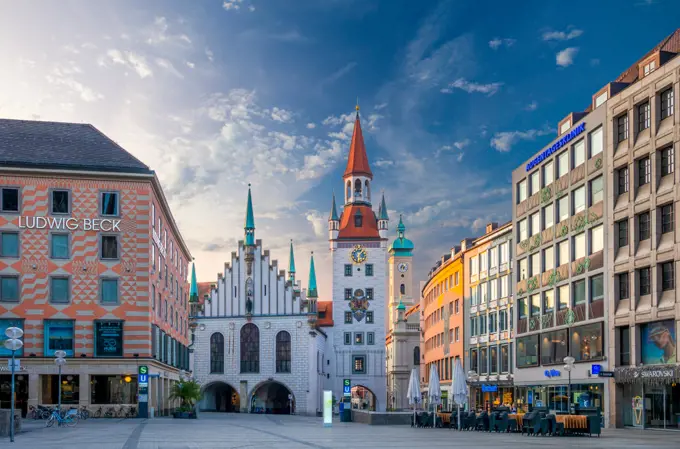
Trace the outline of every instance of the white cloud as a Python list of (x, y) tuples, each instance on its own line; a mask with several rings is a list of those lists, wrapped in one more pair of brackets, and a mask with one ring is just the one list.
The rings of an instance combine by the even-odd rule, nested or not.
[(534, 100), (525, 107), (525, 110), (529, 111), (533, 111), (537, 109), (538, 108), (538, 104), (537, 101)]
[(553, 131), (548, 129), (540, 130), (531, 129), (526, 131), (511, 131), (494, 133), (490, 143), (493, 148), (500, 152), (509, 152), (515, 144), (522, 140), (534, 140), (536, 137), (546, 135), (552, 133)]
[(456, 157), (457, 162), (462, 162), (464, 154), (466, 153), (462, 152), (457, 156), (457, 159)]
[(214, 60), (214, 54), (209, 48), (205, 48), (205, 54), (207, 58), (210, 62), (213, 62)]
[(325, 214), (317, 210), (309, 210), (306, 214), (306, 220), (311, 223), (314, 234), (318, 237), (326, 237), (327, 235), (328, 218)]
[(143, 55), (130, 51), (122, 51), (115, 49), (108, 50), (106, 55), (110, 61), (116, 64), (123, 65), (135, 71), (142, 79), (153, 76), (153, 72), (148, 64), (146, 59)]
[(378, 159), (373, 162), (373, 165), (377, 167), (386, 167), (393, 166), (395, 161), (383, 159)]
[(195, 63), (188, 61), (185, 62), (186, 66), (192, 69), (195, 68)]
[(352, 113), (342, 114), (338, 116), (330, 116), (323, 120), (321, 124), (328, 126), (336, 126), (343, 125), (346, 123), (354, 122), (356, 114), (353, 111)]
[(335, 82), (350, 72), (356, 67), (357, 63), (353, 61), (348, 63), (330, 75), (321, 82), (322, 87), (323, 86), (331, 84)]
[(378, 111), (388, 106), (388, 103), (381, 103), (374, 106), (374, 110)]
[(566, 67), (573, 64), (575, 58), (579, 50), (579, 47), (569, 47), (557, 53), (556, 57), (556, 61), (557, 65), (562, 67)]
[(542, 38), (545, 41), (564, 41), (574, 39), (582, 35), (583, 31), (579, 29), (572, 29), (568, 32), (564, 31), (548, 31), (543, 33)]
[(158, 66), (166, 70), (170, 73), (178, 77), (179, 78), (184, 78), (184, 75), (179, 72), (169, 60), (162, 58), (156, 58), (155, 61)]
[[(143, 31), (147, 35), (146, 43), (153, 46), (170, 43), (182, 46), (189, 46), (192, 44), (192, 40), (184, 33), (180, 33), (174, 34), (169, 31), (170, 26), (167, 19), (161, 16), (162, 17), (156, 17), (153, 24)], [(124, 35), (124, 40), (129, 40), (129, 36)]]
[(275, 121), (282, 123), (291, 123), (294, 121), (292, 112), (278, 107), (274, 107), (271, 111), (271, 118)]
[[(225, 10), (230, 11), (236, 11), (241, 9), (241, 6), (243, 6), (244, 0), (225, 0), (222, 5)], [(253, 12), (256, 10), (255, 6), (251, 4), (247, 6), (248, 11)]]
[(442, 200), (430, 205), (426, 205), (415, 212), (411, 214), (407, 214), (405, 218), (407, 222), (412, 225), (419, 226), (430, 224), (432, 220), (445, 210), (449, 209), (451, 206), (451, 201), (447, 200)]
[(483, 93), (491, 96), (498, 92), (498, 91), (504, 83), (500, 82), (497, 82), (485, 84), (480, 84), (468, 81), (463, 78), (459, 78), (448, 85), (448, 88), (441, 89), (441, 93), (452, 93), (452, 88), (456, 88), (464, 91), (468, 93)]
[(489, 47), (494, 50), (496, 50), (502, 46), (505, 45), (506, 47), (510, 47), (514, 45), (516, 43), (516, 39), (508, 38), (500, 39), (502, 38), (495, 38), (490, 41), (489, 42)]
[[(69, 76), (61, 76), (53, 72), (45, 77), (49, 84), (66, 87), (75, 93), (85, 102), (93, 102), (104, 99), (104, 95), (91, 88), (86, 86)], [(63, 103), (61, 108), (68, 110), (72, 110), (73, 106), (71, 103)]]
[(306, 128), (308, 129), (312, 129), (316, 128), (316, 124), (314, 123), (307, 123)]

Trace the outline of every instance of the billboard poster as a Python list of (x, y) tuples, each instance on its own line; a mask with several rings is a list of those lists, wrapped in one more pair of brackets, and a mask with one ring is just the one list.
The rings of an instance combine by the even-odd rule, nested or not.
[(677, 341), (675, 320), (664, 320), (645, 324), (641, 326), (641, 357), (643, 365), (671, 364), (675, 364), (677, 361), (676, 351)]

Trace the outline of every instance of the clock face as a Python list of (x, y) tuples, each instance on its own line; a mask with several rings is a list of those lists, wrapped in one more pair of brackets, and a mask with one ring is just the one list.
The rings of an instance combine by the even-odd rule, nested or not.
[(405, 273), (407, 270), (408, 272), (408, 264), (403, 262), (398, 265), (398, 270), (403, 273)]
[(356, 245), (352, 251), (351, 250), (350, 256), (351, 260), (355, 263), (360, 264), (366, 261), (367, 257), (367, 253), (365, 249), (360, 245)]

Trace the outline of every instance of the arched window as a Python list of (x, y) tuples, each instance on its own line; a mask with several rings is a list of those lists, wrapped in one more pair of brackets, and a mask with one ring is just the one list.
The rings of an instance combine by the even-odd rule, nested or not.
[(349, 181), (347, 181), (346, 192), (346, 201), (344, 202), (349, 202), (351, 195), (351, 182)]
[(362, 185), (361, 180), (357, 179), (355, 182), (355, 196), (360, 197), (362, 193)]
[(416, 346), (414, 349), (413, 355), (414, 359), (414, 364), (415, 366), (420, 365), (420, 350), (419, 346)]
[(360, 210), (357, 210), (357, 211), (354, 217), (355, 227), (362, 227), (363, 223), (363, 218)]
[(403, 284), (400, 284), (400, 294), (404, 295), (405, 293), (406, 295), (405, 288), (405, 284), (401, 283)]
[(291, 373), (291, 335), (286, 331), (280, 331), (276, 337), (276, 373)]
[(241, 373), (259, 373), (259, 328), (250, 322), (241, 328), (240, 335), (240, 349)]
[(369, 181), (367, 179), (365, 182), (365, 191), (367, 200), (370, 201), (371, 197)]
[(224, 373), (224, 336), (220, 333), (213, 333), (210, 338), (210, 373)]

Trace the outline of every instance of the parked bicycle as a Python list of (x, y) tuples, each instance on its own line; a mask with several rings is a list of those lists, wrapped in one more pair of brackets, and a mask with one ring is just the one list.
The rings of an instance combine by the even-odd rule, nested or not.
[(83, 420), (87, 420), (88, 419), (90, 415), (89, 411), (86, 406), (82, 406), (78, 408), (74, 407), (70, 407), (70, 411), (76, 411), (76, 413), (79, 419)]
[(46, 427), (52, 427), (56, 422), (60, 426), (65, 425), (63, 426), (71, 427), (75, 426), (79, 422), (78, 411), (76, 410), (70, 410), (62, 416), (58, 408), (54, 408), (51, 414), (46, 423)]
[(136, 407), (131, 406), (127, 408), (124, 413), (124, 418), (136, 418), (137, 416), (137, 412)]
[(29, 412), (27, 415), (28, 419), (40, 420), (49, 418), (51, 411), (50, 409), (41, 405), (37, 405), (37, 407), (29, 406)]
[(104, 415), (104, 417), (109, 418), (113, 418), (117, 416), (118, 412), (118, 410), (114, 407), (108, 407), (105, 412)]

